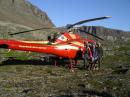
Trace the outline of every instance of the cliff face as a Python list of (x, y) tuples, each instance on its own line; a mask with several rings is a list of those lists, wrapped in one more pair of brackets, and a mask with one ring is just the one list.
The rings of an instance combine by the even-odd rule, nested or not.
[(37, 31), (34, 33), (32, 32), (11, 37), (9, 36), (8, 32), (13, 33), (21, 31), (23, 31), (37, 28), (46, 27), (53, 27), (54, 25), (49, 18), (46, 13), (42, 11), (35, 6), (28, 2), (29, 1), (23, 0), (0, 0), (0, 38), (4, 38), (19, 39), (23, 40), (23, 39), (27, 40), (38, 39), (46, 39), (46, 35), (51, 32), (49, 31)]
[(42, 11), (35, 6), (25, 0), (0, 0), (0, 21), (8, 22), (12, 22), (18, 24), (20, 24), (26, 26), (35, 28), (36, 27), (50, 26), (50, 27), (54, 26), (53, 24), (45, 12)]

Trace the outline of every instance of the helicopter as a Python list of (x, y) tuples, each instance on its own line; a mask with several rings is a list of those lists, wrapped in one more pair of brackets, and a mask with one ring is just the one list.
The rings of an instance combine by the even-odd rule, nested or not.
[[(0, 39), (0, 48), (15, 50), (25, 51), (36, 52), (46, 54), (56, 55), (54, 56), (70, 59), (70, 63), (69, 66), (70, 70), (73, 70), (74, 66), (75, 64), (76, 66), (76, 62), (74, 62), (74, 60), (83, 59), (82, 57), (82, 53), (84, 48), (84, 42), (90, 43), (91, 44), (97, 41), (91, 39), (85, 38), (81, 38), (80, 35), (79, 35), (75, 33), (70, 33), (73, 31), (70, 29), (75, 29), (77, 25), (81, 25), (81, 24), (93, 21), (105, 19), (110, 18), (110, 16), (105, 16), (103, 17), (102, 17), (90, 19), (80, 21), (73, 24), (70, 24), (63, 27), (57, 27), (49, 28), (47, 27), (30, 30), (18, 32), (16, 33), (12, 33), (9, 35), (15, 35), (32, 31), (47, 29), (57, 29), (64, 28), (68, 30), (64, 32), (52, 42), (50, 46), (50, 44), (47, 44), (51, 41), (49, 37), (47, 41), (28, 41), (14, 40), (4, 39)], [(98, 36), (83, 30), (79, 29), (79, 31), (90, 35), (98, 39), (103, 40), (102, 38), (98, 37)], [(81, 53), (78, 52), (80, 51)]]

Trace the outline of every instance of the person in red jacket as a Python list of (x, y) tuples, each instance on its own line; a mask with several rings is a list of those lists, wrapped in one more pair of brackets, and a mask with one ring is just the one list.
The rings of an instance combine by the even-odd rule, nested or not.
[(91, 50), (88, 42), (84, 42), (83, 54), (84, 66), (86, 68), (90, 67), (89, 66), (88, 61), (91, 60), (92, 60), (92, 51)]

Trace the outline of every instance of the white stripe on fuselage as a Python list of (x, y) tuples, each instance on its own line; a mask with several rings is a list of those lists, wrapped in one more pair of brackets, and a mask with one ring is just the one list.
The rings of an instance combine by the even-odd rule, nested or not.
[(75, 46), (69, 45), (59, 45), (61, 46), (56, 46), (57, 49), (62, 49), (60, 50), (64, 49), (62, 50), (67, 49), (71, 49), (78, 50), (79, 48)]

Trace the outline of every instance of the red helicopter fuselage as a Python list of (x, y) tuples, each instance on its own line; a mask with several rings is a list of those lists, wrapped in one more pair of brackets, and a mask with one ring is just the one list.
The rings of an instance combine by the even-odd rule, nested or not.
[(56, 40), (54, 43), (55, 44), (49, 45), (45, 44), (33, 43), (29, 43), (29, 40), (28, 42), (26, 41), (13, 40), (9, 40), (1, 39), (0, 42), (0, 48), (12, 49), (13, 50), (28, 51), (41, 53), (50, 54), (65, 58), (75, 59), (78, 51), (81, 50), (82, 52), (84, 45), (84, 41), (86, 41), (92, 43), (96, 41), (92, 40), (86, 39), (81, 39), (79, 35), (75, 34), (71, 34), (66, 32), (63, 34), (58, 38)]

